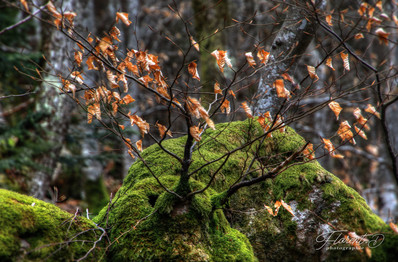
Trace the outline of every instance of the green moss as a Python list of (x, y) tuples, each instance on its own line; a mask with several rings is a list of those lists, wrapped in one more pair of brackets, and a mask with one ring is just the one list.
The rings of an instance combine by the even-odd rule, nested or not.
[[(233, 153), (218, 173), (209, 189), (188, 202), (181, 203), (177, 197), (166, 192), (160, 187), (142, 162), (138, 160), (130, 169), (129, 174), (114, 200), (112, 209), (107, 214), (107, 207), (102, 210), (96, 221), (109, 221), (111, 239), (118, 240), (118, 245), (112, 245), (109, 258), (116, 261), (124, 259), (138, 261), (149, 259), (171, 260), (250, 261), (254, 260), (253, 251), (260, 261), (283, 261), (287, 256), (291, 260), (299, 260), (304, 258), (308, 261), (320, 259), (321, 251), (315, 251), (314, 240), (321, 233), (320, 229), (334, 230), (328, 223), (340, 230), (354, 231), (360, 234), (387, 231), (385, 223), (373, 213), (358, 194), (320, 166), (316, 161), (299, 163), (304, 159), (297, 159), (296, 163), (275, 178), (240, 190), (232, 196), (223, 208), (220, 203), (230, 185), (237, 181), (256, 153), (257, 158), (252, 167), (256, 171), (260, 166), (279, 163), (303, 146), (305, 141), (288, 127), (285, 133), (277, 131), (261, 145), (259, 140)], [(224, 159), (201, 168), (205, 164), (222, 156), (227, 152), (241, 146), (262, 134), (261, 128), (255, 120), (218, 124), (215, 130), (207, 130), (194, 150), (190, 172), (196, 171), (191, 178), (189, 187), (193, 190), (204, 188)], [(175, 190), (178, 182), (180, 166), (179, 162), (155, 145), (142, 152), (146, 163), (160, 179), (167, 188)], [(271, 216), (264, 208), (264, 204), (272, 206), (276, 200), (283, 200), (291, 205), (296, 215), (295, 218), (282, 207), (276, 217)], [(164, 141), (163, 146), (181, 157), (186, 137)], [(366, 259), (358, 252), (335, 252), (330, 254), (330, 260), (344, 255), (348, 259)], [(388, 257), (387, 253), (397, 249), (387, 244), (374, 251)], [(261, 174), (254, 170), (249, 176), (255, 177)], [(389, 235), (389, 241), (395, 244), (396, 238)], [(130, 229), (140, 221), (135, 230)]]
[[(71, 261), (84, 256), (91, 247), (93, 242), (97, 237), (94, 223), (82, 217), (77, 217), (73, 220), (73, 215), (65, 212), (55, 206), (36, 199), (6, 190), (0, 189), (0, 260), (3, 261)], [(89, 258), (95, 260), (99, 252), (89, 254)]]

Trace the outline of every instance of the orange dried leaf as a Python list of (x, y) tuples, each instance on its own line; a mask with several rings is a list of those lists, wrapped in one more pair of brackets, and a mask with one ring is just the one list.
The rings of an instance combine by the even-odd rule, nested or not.
[(313, 160), (315, 158), (314, 153), (313, 144), (309, 143), (303, 151), (304, 156), (308, 158), (309, 160)]
[(138, 81), (144, 85), (146, 87), (148, 87), (148, 85), (151, 81), (152, 82), (153, 79), (148, 75), (146, 75), (144, 76), (139, 78)]
[(350, 55), (343, 53), (345, 52), (341, 52), (340, 55), (343, 61), (344, 67), (347, 71), (350, 71), (349, 56)]
[(345, 157), (339, 154), (336, 154), (334, 145), (333, 145), (329, 139), (322, 138), (322, 141), (323, 139), (325, 149), (327, 149), (329, 153), (329, 155), (333, 157), (334, 158), (343, 158)]
[(332, 19), (332, 15), (330, 14), (331, 15), (327, 15), (325, 19), (327, 23), (329, 26), (333, 26)]
[(383, 44), (388, 45), (388, 40), (389, 42), (388, 38), (390, 34), (391, 33), (388, 33), (381, 28), (378, 28), (375, 32), (378, 37), (380, 44)]
[(198, 126), (191, 126), (190, 128), (190, 132), (191, 136), (195, 139), (195, 141), (199, 142), (201, 139), (200, 135), (202, 131)]
[(194, 40), (192, 36), (191, 35), (190, 39), (192, 46), (199, 52), (200, 51), (199, 44)]
[(130, 115), (130, 112), (128, 115), (130, 119), (131, 125), (132, 127), (135, 123), (137, 125), (140, 131), (141, 135), (142, 136), (143, 136), (149, 132), (150, 127), (148, 123), (140, 117), (136, 115)]
[(135, 159), (135, 157), (132, 151), (130, 150), (128, 150), (128, 153), (132, 159)]
[(135, 144), (138, 150), (142, 152), (142, 140), (138, 140)]
[(256, 65), (256, 63), (253, 57), (253, 54), (250, 52), (246, 52), (248, 53), (245, 53), (246, 58), (249, 65), (253, 67), (257, 66)]
[(260, 62), (261, 63), (265, 65), (267, 63), (269, 56), (270, 53), (263, 50), (264, 49), (259, 49), (257, 53), (257, 57), (259, 58)]
[(98, 66), (97, 68), (94, 64), (94, 61), (96, 61), (96, 58), (92, 55), (88, 57), (86, 61), (87, 67), (88, 65), (88, 70), (98, 70)]
[[(171, 138), (172, 136), (172, 134), (170, 130), (168, 130), (168, 132), (166, 126), (162, 125), (158, 123), (154, 124), (157, 126), (160, 134), (160, 138), (161, 137), (163, 138), (165, 135), (166, 134), (170, 136)], [(167, 131), (167, 134), (166, 132)]]
[(221, 112), (228, 114), (230, 113), (230, 103), (229, 101), (225, 99), (220, 108)]
[(278, 97), (288, 99), (290, 96), (290, 92), (285, 88), (284, 81), (283, 79), (276, 79), (274, 83), (273, 82), (273, 87), (276, 88), (277, 95)]
[(360, 129), (356, 126), (354, 126), (356, 133), (364, 139), (367, 140), (367, 137), (363, 130)]
[(356, 33), (358, 34), (355, 34), (354, 38), (358, 40), (359, 39), (365, 38), (363, 37), (365, 36), (361, 33)]
[(232, 91), (234, 90), (229, 90), (229, 92), (228, 93), (234, 97), (236, 100), (236, 96), (235, 93)]
[(221, 88), (220, 89), (220, 85), (217, 81), (214, 85), (214, 93), (217, 94), (223, 95)]
[(326, 61), (326, 65), (334, 71), (335, 70), (332, 64), (332, 57), (328, 57)]
[(342, 110), (342, 109), (338, 102), (333, 101), (328, 104), (329, 108), (333, 111), (336, 117), (336, 121), (337, 120), (339, 119), (339, 115)]
[(199, 81), (200, 81), (199, 72), (198, 74), (197, 65), (195, 62), (191, 62), (188, 66), (188, 70), (190, 74), (191, 74), (193, 78), (198, 80)]
[(395, 224), (391, 222), (390, 221), (389, 225), (392, 230), (397, 234), (398, 234), (398, 226)]
[(117, 12), (116, 15), (116, 24), (119, 20), (119, 19), (127, 26), (128, 26), (132, 23), (128, 18), (128, 13), (122, 12)]
[(368, 257), (371, 258), (372, 254), (371, 250), (367, 245), (365, 248), (365, 252)]
[(20, 0), (21, 3), (27, 12), (29, 12), (30, 11), (28, 6), (28, 2), (27, 4), (26, 0)]
[(360, 6), (358, 10), (358, 12), (362, 17), (366, 12), (366, 11), (369, 6), (369, 4), (364, 2), (360, 5)]
[(126, 96), (125, 95), (121, 101), (122, 104), (126, 104), (126, 105), (131, 103), (135, 101), (135, 99), (133, 99), (128, 93)]
[(274, 215), (274, 213), (272, 208), (264, 204), (264, 206), (270, 215), (271, 214), (273, 217)]
[(315, 79), (315, 82), (319, 80), (319, 78), (317, 74), (316, 75), (316, 71), (315, 67), (308, 65), (307, 66), (307, 70), (311, 79)]
[(378, 1), (376, 4), (376, 7), (379, 8), (380, 11), (384, 10), (382, 8), (382, 1)]
[(281, 203), (284, 208), (291, 214), (294, 216), (295, 216), (291, 207), (289, 206), (291, 205), (289, 205), (282, 200), (281, 199)]
[(120, 86), (116, 83), (116, 77), (117, 76), (113, 75), (112, 71), (108, 70), (107, 69), (106, 74), (107, 78), (110, 84), (111, 84), (111, 88), (116, 88)]
[(362, 116), (361, 111), (359, 108), (355, 108), (353, 113), (355, 117), (357, 120), (357, 122), (367, 130), (369, 130), (370, 129), (368, 125), (367, 126), (367, 122), (368, 120)]
[(118, 125), (123, 131), (125, 128), (125, 126), (120, 124)]
[(112, 39), (108, 36), (103, 37), (99, 42), (98, 45), (99, 50), (104, 54), (105, 54), (107, 49), (112, 45)]
[(337, 133), (343, 141), (347, 140), (351, 143), (355, 145), (356, 143), (353, 137), (354, 137), (353, 132), (352, 134), (350, 123), (349, 125), (348, 121), (343, 121), (345, 122), (341, 122), (338, 130)]
[(82, 61), (82, 53), (79, 51), (78, 51), (74, 53), (74, 59), (75, 61), (78, 65), (80, 68)]
[(51, 1), (49, 1), (46, 6), (47, 8), (53, 16), (59, 19), (63, 16), (57, 11), (55, 7)]
[(280, 201), (276, 201), (274, 205), (275, 209), (274, 214), (274, 216), (277, 216), (279, 209), (282, 204)]
[(247, 104), (247, 102), (243, 102), (241, 105), (245, 112), (247, 117), (249, 118), (253, 118), (251, 109), (250, 108)]
[(368, 104), (366, 109), (364, 110), (367, 112), (371, 114), (376, 116), (377, 118), (381, 119), (380, 113), (376, 111), (375, 107), (370, 104)]
[(217, 64), (221, 72), (223, 73), (225, 64), (227, 64), (228, 67), (232, 68), (232, 64), (231, 64), (230, 60), (227, 55), (227, 51), (220, 50), (216, 50), (212, 52), (211, 55), (216, 58)]

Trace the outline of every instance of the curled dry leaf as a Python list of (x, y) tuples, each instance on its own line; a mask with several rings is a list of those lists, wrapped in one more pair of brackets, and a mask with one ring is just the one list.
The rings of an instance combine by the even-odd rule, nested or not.
[(390, 34), (391, 33), (387, 33), (384, 29), (380, 28), (378, 28), (375, 32), (378, 37), (380, 44), (383, 44), (388, 45), (388, 38)]
[(231, 95), (236, 99), (236, 96), (233, 90), (230, 90), (227, 92)]
[(344, 158), (344, 156), (340, 154), (336, 154), (334, 145), (333, 145), (329, 139), (322, 138), (323, 142), (324, 142), (324, 146), (328, 151), (330, 156), (332, 156), (334, 158), (340, 158), (340, 159)]
[(253, 56), (252, 52), (248, 52), (246, 53), (245, 54), (246, 58), (249, 65), (253, 67), (257, 66), (256, 65), (256, 63), (253, 57)]
[(127, 26), (128, 26), (132, 23), (128, 18), (128, 13), (122, 12), (117, 12), (116, 15), (116, 24), (119, 20), (119, 19)]
[(311, 79), (315, 79), (315, 82), (319, 80), (319, 78), (317, 74), (316, 75), (316, 71), (315, 67), (308, 65), (307, 66), (307, 70)]
[(351, 130), (351, 127), (347, 120), (343, 122), (341, 122), (338, 130), (337, 133), (343, 141), (347, 140), (351, 143), (355, 145), (356, 143), (354, 139), (354, 136)]
[(228, 114), (230, 113), (230, 102), (226, 99), (225, 99), (220, 108), (221, 112)]
[(291, 207), (289, 206), (291, 205), (289, 205), (282, 200), (281, 199), (281, 203), (284, 208), (293, 216), (295, 216)]
[(135, 101), (135, 99), (133, 99), (128, 93), (126, 96), (125, 95), (121, 101), (122, 104), (126, 104), (126, 105), (131, 103)]
[(339, 119), (339, 115), (342, 110), (342, 109), (339, 103), (334, 101), (333, 101), (328, 104), (329, 108), (333, 111), (335, 115), (337, 120)]
[(83, 59), (82, 54), (82, 52), (78, 51), (74, 53), (74, 60), (77, 64), (80, 68)]
[(328, 25), (332, 27), (333, 26), (332, 19), (332, 15), (330, 14), (331, 15), (327, 15), (325, 18), (326, 21)]
[(365, 112), (367, 112), (371, 114), (376, 116), (377, 118), (381, 119), (380, 113), (376, 111), (375, 107), (370, 104), (367, 104), (367, 109), (366, 107)]
[(243, 102), (241, 105), (245, 112), (247, 117), (249, 118), (253, 118), (251, 109), (250, 108), (247, 104), (247, 102)]
[(201, 139), (200, 135), (202, 131), (202, 129), (201, 129), (197, 126), (191, 126), (190, 128), (190, 132), (191, 136), (196, 140), (194, 141), (198, 141), (198, 143)]
[(149, 132), (150, 128), (149, 124), (144, 120), (138, 116), (136, 115), (131, 115), (129, 111), (128, 115), (130, 119), (131, 125), (132, 127), (135, 123), (137, 125), (140, 131), (141, 135), (142, 136), (143, 136)]
[(135, 159), (135, 157), (132, 151), (133, 150), (128, 150), (128, 153), (132, 159)]
[(276, 88), (277, 95), (278, 97), (288, 99), (290, 96), (290, 92), (285, 88), (284, 81), (283, 79), (276, 79), (274, 83), (273, 82), (273, 87)]
[(27, 4), (26, 0), (20, 0), (21, 3), (27, 12), (31, 11), (29, 9), (28, 2)]
[(368, 120), (362, 116), (361, 111), (359, 108), (355, 108), (353, 113), (355, 117), (357, 120), (357, 122), (367, 130), (370, 130), (369, 125), (368, 127), (367, 122)]
[(193, 47), (199, 52), (200, 51), (199, 44), (194, 40), (192, 36), (190, 36), (190, 40)]
[(277, 216), (279, 209), (282, 204), (279, 200), (277, 201), (276, 201), (274, 205), (275, 211), (274, 212), (274, 216)]
[(188, 66), (188, 70), (190, 74), (191, 74), (193, 78), (199, 81), (200, 81), (199, 72), (198, 74), (197, 65), (195, 62), (191, 62)]
[(264, 204), (264, 206), (270, 215), (271, 214), (273, 217), (274, 215), (274, 213), (272, 208)]
[[(168, 130), (168, 132), (166, 126), (162, 125), (157, 122), (155, 125), (158, 127), (159, 133), (161, 138), (163, 138), (165, 135), (166, 134), (170, 136), (171, 138), (172, 136), (172, 134), (170, 130)], [(167, 134), (166, 132), (167, 131)]]
[(216, 50), (212, 52), (211, 55), (216, 58), (217, 64), (221, 72), (225, 71), (224, 70), (225, 65), (226, 63), (228, 67), (232, 68), (232, 65), (230, 60), (227, 55), (227, 51), (220, 50)]
[(389, 225), (392, 230), (397, 234), (398, 234), (398, 226), (395, 224), (391, 222), (390, 221)]
[(365, 36), (361, 33), (356, 33), (358, 34), (355, 34), (354, 38), (358, 40), (359, 39), (365, 38), (363, 37)]
[(328, 57), (326, 61), (326, 65), (334, 71), (335, 70), (332, 64), (332, 57)]
[(220, 89), (220, 85), (217, 81), (214, 85), (214, 93), (217, 94), (223, 95), (221, 88)]
[(310, 142), (303, 151), (303, 155), (309, 159), (310, 160), (316, 159), (315, 158), (313, 146), (312, 142), (311, 144)]
[(343, 61), (344, 67), (347, 71), (351, 71), (350, 70), (349, 55), (343, 52), (341, 52), (340, 55)]
[(264, 49), (259, 49), (257, 53), (257, 57), (259, 58), (260, 62), (261, 63), (265, 65), (268, 61), (269, 55), (270, 53), (263, 50)]
[(138, 140), (135, 144), (138, 150), (142, 152), (142, 140)]
[(354, 125), (354, 126), (356, 133), (364, 139), (367, 140), (367, 137), (363, 130), (359, 129), (358, 127)]

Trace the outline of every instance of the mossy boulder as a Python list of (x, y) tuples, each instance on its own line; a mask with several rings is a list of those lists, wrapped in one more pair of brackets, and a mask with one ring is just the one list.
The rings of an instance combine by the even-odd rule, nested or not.
[[(188, 212), (181, 216), (174, 214), (176, 199), (161, 188), (153, 177), (147, 166), (157, 175), (165, 186), (171, 189), (175, 188), (179, 177), (180, 163), (156, 145), (147, 148), (142, 154), (146, 162), (138, 161), (132, 165), (123, 185), (114, 199), (112, 209), (104, 208), (95, 221), (99, 222), (108, 221), (107, 226), (111, 227), (110, 238), (119, 243), (110, 247), (110, 257), (112, 261), (121, 261), (127, 259), (138, 261), (147, 259), (162, 260), (223, 261), (307, 261), (341, 260), (350, 261), (369, 259), (364, 252), (352, 250), (352, 246), (345, 244), (335, 245), (323, 239), (333, 235), (333, 231), (341, 231), (341, 237), (352, 231), (359, 235), (368, 234), (369, 242), (361, 246), (371, 246), (372, 260), (391, 259), (392, 253), (398, 252), (398, 239), (381, 219), (372, 212), (360, 195), (324, 169), (315, 161), (307, 162), (304, 158), (298, 159), (294, 165), (275, 178), (240, 190), (221, 208), (219, 201), (231, 184), (238, 180), (255, 155), (256, 159), (252, 165), (253, 170), (261, 170), (260, 167), (279, 163), (304, 145), (305, 141), (291, 129), (287, 127), (286, 132), (275, 131), (272, 138), (266, 138), (261, 145), (261, 140), (257, 140), (232, 154), (217, 175), (209, 189), (203, 194), (196, 196), (191, 205)], [(203, 188), (213, 174), (220, 166), (224, 159), (202, 167), (205, 164), (220, 157), (227, 152), (243, 145), (261, 135), (263, 131), (256, 121), (250, 120), (218, 124), (215, 130), (207, 130), (193, 152), (193, 161), (190, 171), (195, 171), (192, 176), (192, 188), (197, 189)], [(183, 153), (186, 137), (164, 141), (163, 147), (181, 157)], [(278, 200), (283, 200), (293, 208), (294, 216), (282, 208), (275, 218), (267, 212), (263, 205), (271, 206)], [(259, 176), (259, 172), (251, 172), (247, 178)]]
[[(100, 232), (92, 221), (63, 211), (54, 205), (18, 193), (0, 189), (0, 261), (73, 261), (86, 255), (93, 243), (99, 236)], [(89, 260), (94, 261), (98, 260), (98, 252), (92, 252), (87, 256)]]

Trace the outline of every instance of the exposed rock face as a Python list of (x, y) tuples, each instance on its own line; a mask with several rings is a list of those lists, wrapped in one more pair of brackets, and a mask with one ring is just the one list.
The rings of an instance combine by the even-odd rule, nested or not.
[[(338, 237), (353, 232), (360, 236), (367, 234), (368, 242), (361, 243), (362, 248), (368, 247), (372, 254), (371, 260), (393, 261), (398, 248), (398, 238), (379, 217), (373, 214), (361, 196), (315, 162), (297, 163), (275, 178), (238, 191), (222, 209), (219, 200), (233, 182), (237, 180), (247, 165), (245, 161), (254, 155), (258, 143), (231, 155), (214, 180), (211, 187), (203, 193), (195, 196), (190, 203), (179, 203), (176, 197), (165, 192), (140, 160), (133, 164), (123, 185), (114, 198), (111, 207), (104, 207), (94, 221), (107, 230), (111, 243), (102, 243), (96, 254), (101, 253), (104, 260), (115, 261), (308, 261), (354, 261), (369, 260), (365, 252), (353, 250)], [(193, 153), (192, 171), (260, 134), (262, 130), (254, 120), (216, 125), (216, 130), (207, 130)], [(253, 166), (258, 167), (263, 163), (277, 163), (300, 148), (305, 142), (291, 128), (284, 133), (276, 132), (272, 138), (266, 139)], [(142, 153), (148, 165), (166, 187), (174, 189), (178, 181), (179, 163), (157, 146), (151, 146)], [(0, 253), (0, 258), (12, 253), (21, 255), (20, 248), (25, 246), (38, 247), (28, 238), (24, 238), (21, 225), (25, 219), (19, 219), (16, 225), (4, 221), (0, 215), (0, 225), (8, 230), (6, 236), (27, 241), (15, 242), (14, 251)], [(219, 168), (220, 163), (216, 162), (203, 168), (192, 176), (190, 187), (194, 190), (203, 188), (209, 180), (212, 173)], [(71, 215), (55, 219), (51, 212), (55, 207), (42, 203), (44, 211), (40, 213), (47, 222), (48, 232), (57, 232), (59, 225)], [(276, 217), (268, 213), (264, 205), (272, 206), (278, 200), (283, 200), (292, 207), (295, 217), (281, 207)], [(185, 137), (165, 141), (162, 146), (182, 156)], [(58, 241), (39, 235), (33, 230), (32, 236), (41, 239), (41, 243), (53, 243)], [(65, 260), (83, 251), (70, 244), (71, 252), (66, 254)], [(90, 221), (79, 218), (84, 228), (96, 228)], [(29, 197), (23, 209), (35, 209), (30, 205), (34, 199)], [(10, 214), (14, 212), (8, 203), (8, 209), (0, 209), (1, 213)], [(12, 199), (14, 193), (7, 193), (7, 198)], [(341, 244), (333, 245), (333, 240), (339, 240)], [(47, 255), (44, 251), (39, 258)], [(251, 176), (260, 175), (252, 172)], [(82, 228), (76, 227), (73, 232)]]

